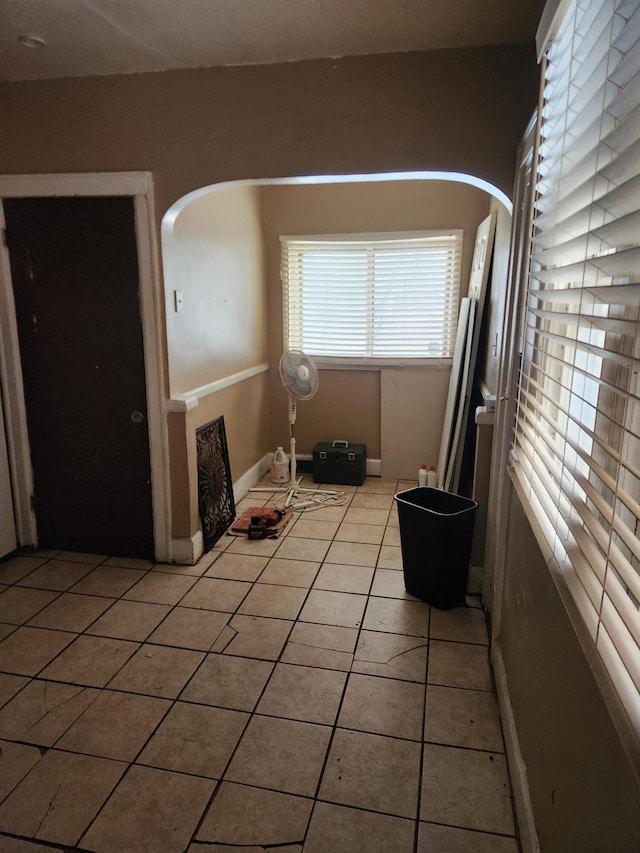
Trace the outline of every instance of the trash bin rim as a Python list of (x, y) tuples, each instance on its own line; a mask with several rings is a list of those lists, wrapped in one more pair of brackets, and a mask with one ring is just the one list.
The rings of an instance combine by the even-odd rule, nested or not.
[[(394, 495), (394, 499), (397, 503), (437, 515), (445, 517), (451, 517), (469, 512), (478, 508), (478, 502), (473, 499), (462, 496), (445, 490), (432, 487), (424, 487), (420, 486), (399, 492)], [(429, 507), (423, 507), (409, 501), (404, 496), (415, 493), (432, 492), (437, 492), (446, 494), (462, 502), (466, 505), (457, 510), (449, 512), (440, 512)]]

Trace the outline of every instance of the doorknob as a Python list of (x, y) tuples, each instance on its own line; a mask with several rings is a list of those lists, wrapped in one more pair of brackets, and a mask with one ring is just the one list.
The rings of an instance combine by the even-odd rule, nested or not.
[(137, 410), (133, 410), (131, 413), (130, 418), (133, 423), (137, 424), (141, 423), (144, 419), (143, 413)]

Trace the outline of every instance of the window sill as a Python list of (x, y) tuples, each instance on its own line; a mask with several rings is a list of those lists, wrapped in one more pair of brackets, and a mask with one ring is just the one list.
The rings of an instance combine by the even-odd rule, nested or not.
[(379, 370), (387, 368), (408, 367), (424, 367), (430, 369), (441, 369), (450, 368), (453, 360), (452, 358), (384, 358), (377, 359), (367, 358), (350, 358), (319, 356), (309, 355), (319, 370)]

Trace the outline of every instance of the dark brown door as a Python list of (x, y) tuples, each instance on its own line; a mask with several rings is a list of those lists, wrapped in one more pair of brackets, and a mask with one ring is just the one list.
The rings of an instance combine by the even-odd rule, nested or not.
[(133, 198), (71, 198), (6, 199), (4, 206), (18, 329), (34, 486), (34, 504), (40, 546), (108, 555), (152, 558), (153, 541), (150, 464)]

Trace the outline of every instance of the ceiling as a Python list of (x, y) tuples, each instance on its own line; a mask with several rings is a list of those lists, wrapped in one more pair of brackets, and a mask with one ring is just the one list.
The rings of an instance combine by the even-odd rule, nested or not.
[[(275, 63), (320, 58), (496, 44), (532, 42), (545, 0), (0, 0), (0, 80), (13, 81), (105, 74), (115, 74), (245, 64)], [(44, 41), (44, 46), (26, 47), (19, 42), (20, 36), (35, 36)]]

